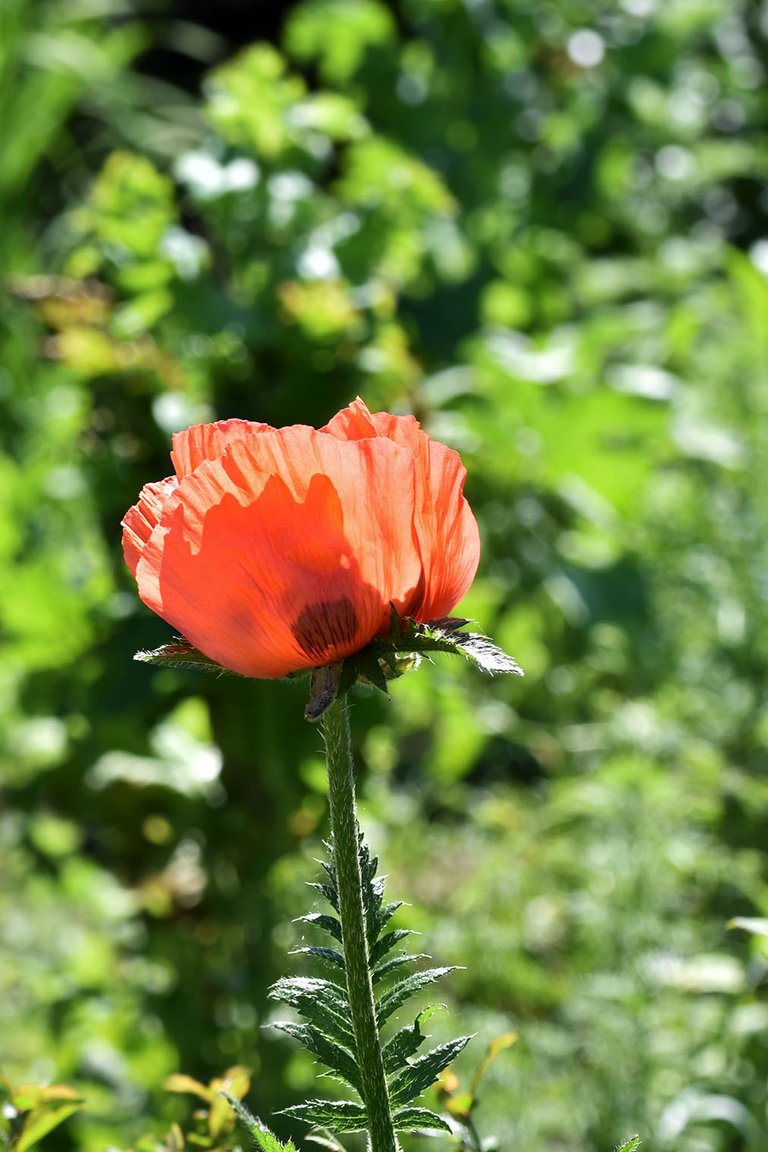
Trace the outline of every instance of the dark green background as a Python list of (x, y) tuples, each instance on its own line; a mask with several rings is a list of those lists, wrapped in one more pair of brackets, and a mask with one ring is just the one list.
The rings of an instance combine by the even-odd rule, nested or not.
[(725, 923), (735, 915), (768, 916), (765, 829), (767, 803), (768, 185), (765, 6), (743, 0), (526, 3), (521, 0), (309, 0), (294, 5), (139, 5), (5, 0), (0, 11), (0, 583), (0, 743), (4, 800), (0, 820), (0, 1063), (12, 1079), (64, 1079), (88, 1096), (88, 1110), (47, 1144), (90, 1152), (126, 1146), (176, 1112), (159, 1087), (173, 1069), (207, 1078), (240, 1061), (255, 1069), (250, 1104), (264, 1116), (311, 1091), (312, 1068), (285, 1037), (260, 1030), (274, 1012), (265, 990), (288, 961), (326, 825), (319, 733), (302, 721), (303, 688), (149, 669), (130, 658), (169, 639), (170, 629), (141, 606), (120, 555), (119, 520), (145, 482), (166, 476), (171, 431), (197, 421), (229, 417), (321, 424), (358, 393), (373, 408), (415, 412), (432, 434), (461, 450), (484, 543), (480, 575), (461, 608), (525, 666), (526, 680), (489, 681), (445, 658), (394, 685), (391, 700), (360, 698), (354, 716), (364, 822), (397, 896), (437, 962), (466, 965), (440, 989), (451, 1010), (433, 1021), (435, 1036), (478, 1031), (456, 1070), (467, 1081), (490, 1039), (513, 1028), (520, 1037), (485, 1078), (477, 1127), (520, 1152), (606, 1152), (633, 1130), (656, 1152), (763, 1152), (767, 1136), (768, 1016), (765, 947)]

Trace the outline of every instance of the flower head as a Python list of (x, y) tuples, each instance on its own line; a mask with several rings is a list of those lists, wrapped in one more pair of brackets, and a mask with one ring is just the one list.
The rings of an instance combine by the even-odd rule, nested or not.
[(457, 453), (429, 437), (414, 418), (370, 412), (359, 398), (319, 430), (298, 424), (280, 429), (236, 419), (193, 427), (174, 436), (171, 456), (176, 475), (146, 486), (123, 520), (123, 549), (143, 601), (210, 659), (247, 677), (270, 678), (343, 660), (390, 630), (392, 609), (400, 616), (424, 623), (446, 616), (469, 588), (477, 569), (480, 548), (477, 524), (462, 491), (466, 472)]

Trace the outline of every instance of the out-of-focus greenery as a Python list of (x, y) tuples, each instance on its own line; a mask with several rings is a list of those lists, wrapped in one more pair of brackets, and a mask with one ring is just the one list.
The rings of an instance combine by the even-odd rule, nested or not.
[(317, 732), (301, 721), (302, 688), (151, 670), (129, 658), (168, 639), (170, 630), (141, 606), (120, 557), (118, 523), (144, 482), (167, 475), (170, 432), (193, 422), (223, 417), (320, 424), (358, 392), (374, 408), (416, 412), (430, 432), (462, 451), (485, 548), (480, 576), (462, 608), (525, 666), (525, 681), (487, 681), (444, 658), (393, 686), (392, 702), (361, 698), (355, 710), (364, 819), (404, 912), (438, 962), (466, 965), (449, 979), (451, 1021), (432, 1020), (434, 1034), (478, 1031), (454, 1071), (465, 1087), (493, 1037), (518, 1034), (482, 1079), (476, 1125), (511, 1151), (606, 1152), (635, 1130), (658, 1152), (763, 1152), (767, 1138), (768, 1015), (765, 941), (725, 926), (732, 916), (766, 917), (768, 590), (768, 98), (764, 81), (768, 19), (764, 4), (710, 0), (533, 3), (498, 0), (306, 0), (286, 6), (279, 41), (253, 43), (208, 71), (199, 99), (131, 65), (158, 37), (181, 38), (185, 52), (212, 61), (220, 47), (212, 33), (87, 0), (5, 0), (0, 7), (0, 257), (5, 303), (0, 320), (0, 734), (4, 799), (0, 820), (0, 1063), (11, 1082), (66, 1081), (87, 1104), (46, 1138), (46, 1147), (98, 1152), (168, 1130), (178, 1116), (159, 1092), (165, 1075), (180, 1071), (206, 1082), (234, 1064), (253, 1069), (250, 1103), (262, 1115), (303, 1097), (315, 1071), (268, 1023), (267, 985), (285, 968), (325, 823), (324, 779)]

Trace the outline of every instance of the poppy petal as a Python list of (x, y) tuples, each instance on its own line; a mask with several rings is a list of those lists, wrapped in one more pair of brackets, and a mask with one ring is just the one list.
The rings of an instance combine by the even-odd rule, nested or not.
[[(142, 599), (211, 658), (244, 675), (272, 678), (354, 653), (389, 626), (390, 599), (405, 604), (419, 580), (420, 562), (413, 538), (414, 491), (412, 458), (388, 440), (349, 445), (300, 426), (233, 442), (222, 458), (202, 463), (182, 481), (145, 548), (136, 573)], [(303, 474), (296, 463), (303, 457)]]
[[(401, 604), (419, 583), (421, 567), (414, 527), (416, 485), (413, 456), (385, 438), (345, 443), (302, 424), (266, 432), (231, 446), (222, 460), (225, 468), (222, 479), (213, 479), (209, 492), (200, 488), (201, 512), (214, 501), (217, 484), (236, 494), (242, 503), (252, 498), (255, 477), (280, 475), (297, 501), (303, 502), (312, 476), (327, 474), (339, 494), (344, 510), (344, 532), (361, 566), (362, 579), (385, 592), (388, 599)], [(191, 507), (199, 496), (185, 485), (185, 500)]]
[(137, 504), (130, 508), (122, 521), (123, 533), (123, 549), (126, 562), (134, 576), (143, 550), (158, 522), (167, 501), (178, 487), (178, 479), (174, 476), (155, 483), (149, 483), (142, 488)]
[(416, 521), (424, 571), (423, 593), (420, 603), (413, 605), (412, 613), (416, 619), (423, 621), (434, 620), (449, 614), (469, 589), (478, 568), (480, 556), (480, 541), (478, 525), (463, 492), (466, 471), (457, 453), (441, 444), (428, 438), (424, 449), (428, 456), (428, 467), (417, 466), (417, 474), (424, 477), (425, 482), (420, 491)]
[(269, 425), (237, 419), (232, 419), (211, 424), (194, 425), (183, 431), (173, 434), (171, 457), (176, 474), (180, 478), (191, 473), (204, 461), (218, 458), (228, 446), (235, 442), (267, 430), (272, 430)]
[(339, 439), (350, 440), (364, 439), (377, 436), (382, 434), (377, 429), (372, 415), (363, 400), (358, 396), (353, 402), (334, 416), (320, 431), (333, 435)]
[(353, 440), (383, 436), (407, 449), (416, 460), (417, 494), (416, 528), (424, 567), (422, 584), (407, 611), (417, 620), (426, 621), (446, 615), (454, 608), (471, 584), (478, 567), (480, 554), (479, 533), (475, 519), (463, 494), (463, 485), (466, 473), (458, 453), (431, 439), (413, 416), (398, 416), (383, 412), (370, 413), (363, 401), (358, 398), (330, 420), (324, 431), (341, 438)]

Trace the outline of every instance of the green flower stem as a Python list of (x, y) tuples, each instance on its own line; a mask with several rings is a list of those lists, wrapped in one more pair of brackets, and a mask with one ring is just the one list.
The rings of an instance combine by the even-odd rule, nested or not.
[(359, 853), (354, 781), (348, 709), (346, 698), (334, 702), (323, 714), (322, 723), (329, 778), (329, 806), (346, 971), (346, 982), (361, 1078), (361, 1094), (368, 1116), (370, 1152), (399, 1152), (394, 1126), (376, 1016), (369, 964)]

